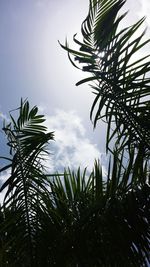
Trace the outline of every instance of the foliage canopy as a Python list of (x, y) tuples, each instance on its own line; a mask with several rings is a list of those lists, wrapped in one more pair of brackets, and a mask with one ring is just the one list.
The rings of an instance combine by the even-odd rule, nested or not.
[[(120, 24), (127, 14), (117, 15), (126, 1), (120, 0), (89, 0), (89, 12), (81, 27), (83, 38), (82, 43), (74, 35), (74, 41), (80, 46), (79, 51), (71, 50), (68, 45), (61, 45), (68, 53), (69, 58), (74, 66), (78, 67), (82, 65), (82, 70), (90, 73), (90, 77), (86, 78), (78, 83), (90, 82), (95, 95), (95, 99), (91, 108), (91, 115), (95, 128), (99, 119), (105, 119), (107, 127), (106, 149), (111, 151), (109, 163), (107, 167), (107, 175), (104, 175), (100, 162), (96, 161), (90, 174), (86, 171), (65, 169), (63, 174), (49, 174), (44, 166), (45, 157), (48, 153), (48, 142), (54, 141), (54, 132), (48, 132), (44, 125), (45, 119), (43, 115), (39, 115), (37, 106), (30, 108), (28, 101), (21, 101), (17, 119), (10, 113), (10, 124), (4, 124), (3, 130), (7, 138), (10, 151), (10, 157), (1, 157), (9, 163), (0, 169), (0, 173), (8, 172), (8, 176), (0, 188), (0, 192), (6, 191), (0, 212), (0, 266), (19, 267), (63, 266), (68, 267), (111, 267), (143, 266), (147, 267), (150, 262), (150, 193), (149, 176), (150, 128), (149, 97), (150, 80), (149, 76), (150, 66), (148, 57), (140, 58), (135, 56), (149, 41), (143, 41), (144, 32), (137, 36), (136, 33), (145, 19), (142, 19), (133, 25), (125, 28), (120, 28)], [(109, 144), (113, 140), (112, 146)], [(79, 62), (77, 66), (75, 61)]]

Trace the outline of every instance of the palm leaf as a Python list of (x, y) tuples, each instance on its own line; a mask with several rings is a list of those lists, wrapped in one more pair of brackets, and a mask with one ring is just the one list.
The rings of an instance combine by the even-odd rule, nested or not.
[[(17, 121), (13, 119), (13, 123), (4, 129), (8, 137), (12, 155), (11, 162), (11, 172), (7, 181), (2, 185), (2, 189), (7, 188), (4, 204), (1, 210), (0, 217), (1, 222), (0, 255), (0, 264), (5, 267), (9, 265), (13, 267), (20, 266), (55, 266), (87, 266), (91, 267), (108, 266), (147, 266), (150, 261), (148, 251), (150, 247), (149, 239), (150, 235), (149, 222), (150, 215), (149, 204), (149, 188), (148, 183), (149, 169), (148, 162), (143, 158), (144, 152), (142, 146), (138, 153), (136, 149), (129, 149), (130, 157), (126, 157), (126, 150), (119, 153), (114, 151), (108, 164), (107, 174), (104, 175), (99, 161), (95, 162), (93, 170), (90, 174), (85, 170), (82, 172), (80, 168), (76, 171), (66, 169), (63, 174), (45, 174), (40, 154), (46, 151), (45, 144), (42, 138), (37, 138), (35, 146), (33, 135), (33, 131), (26, 131), (27, 140), (33, 141), (33, 146), (27, 144), (24, 132), (22, 137), (22, 129), (28, 128), (28, 121), (29, 119), (30, 130), (32, 127), (30, 116), (24, 115), (27, 119), (21, 119)], [(46, 144), (50, 135), (45, 134), (46, 128), (41, 129), (34, 127), (35, 131), (35, 139), (41, 135), (45, 138)], [(38, 116), (35, 108), (32, 113), (32, 119), (34, 126), (38, 123), (38, 119), (34, 120), (34, 116)], [(30, 113), (28, 105), (20, 110), (26, 110)], [(6, 169), (5, 166), (2, 171)]]
[[(48, 191), (47, 184), (47, 178), (44, 174), (44, 167), (42, 162), (44, 155), (47, 151), (45, 146), (49, 140), (53, 140), (53, 133), (46, 133), (46, 127), (42, 125), (45, 120), (43, 115), (37, 115), (38, 110), (36, 106), (30, 109), (28, 101), (21, 101), (21, 105), (19, 109), (19, 115), (17, 120), (10, 114), (11, 122), (9, 125), (5, 125), (3, 129), (7, 137), (11, 156), (11, 164), (1, 169), (1, 172), (6, 169), (10, 169), (10, 175), (1, 187), (0, 192), (4, 189), (6, 189), (6, 191), (2, 208), (5, 214), (9, 210), (9, 216), (6, 216), (6, 218), (2, 232), (8, 233), (8, 243), (5, 241), (5, 251), (9, 252), (5, 254), (15, 253), (12, 267), (13, 266), (17, 266), (19, 258), (26, 262), (26, 257), (28, 258), (28, 262), (26, 266), (34, 266), (34, 246), (35, 248), (34, 237), (36, 230), (35, 226), (37, 219), (37, 207), (43, 204), (42, 195)], [(14, 229), (16, 228), (17, 234), (14, 245)], [(11, 256), (8, 261), (11, 265)], [(13, 223), (10, 221), (13, 220)]]
[[(50, 194), (45, 196), (47, 205), (45, 211), (40, 210), (41, 232), (42, 239), (39, 240), (39, 261), (42, 261), (40, 252), (40, 248), (43, 248), (45, 266), (60, 266), (91, 266), (148, 266), (149, 257), (148, 250), (150, 248), (149, 237), (150, 233), (149, 224), (149, 186), (142, 182), (148, 178), (147, 168), (141, 172), (140, 167), (137, 162), (140, 155), (136, 155), (132, 150), (130, 159), (124, 162), (124, 154), (121, 155), (114, 151), (112, 163), (109, 161), (108, 172), (108, 176), (104, 176), (100, 162), (96, 161), (93, 170), (89, 175), (85, 169), (82, 173), (80, 169), (75, 172), (69, 169), (64, 171), (64, 176), (57, 174), (50, 182), (51, 189)], [(138, 176), (143, 177), (140, 180)]]
[[(74, 56), (74, 60), (76, 60), (81, 64), (83, 71), (93, 74), (77, 83), (77, 86), (85, 82), (95, 81), (95, 86), (92, 87), (96, 96), (91, 111), (91, 120), (94, 116), (94, 126), (96, 126), (98, 120), (105, 116), (108, 126), (107, 149), (111, 139), (116, 136), (119, 140), (121, 149), (126, 146), (134, 146), (138, 147), (142, 145), (146, 155), (149, 154), (150, 144), (150, 135), (149, 124), (150, 118), (148, 94), (150, 93), (149, 86), (150, 81), (149, 77), (150, 65), (149, 60), (149, 56), (139, 58), (139, 53), (149, 41), (142, 41), (145, 31), (136, 37), (136, 33), (144, 22), (144, 18), (143, 18), (133, 25), (122, 29), (118, 28), (126, 15), (126, 13), (120, 16), (117, 14), (126, 1), (120, 0), (100, 0), (98, 1), (90, 0), (88, 16), (82, 24), (81, 30), (83, 37), (83, 42), (79, 42), (75, 37), (74, 40), (80, 47), (80, 52), (70, 49), (67, 44), (63, 48), (68, 51), (69, 57)], [(113, 131), (109, 130), (113, 127)]]

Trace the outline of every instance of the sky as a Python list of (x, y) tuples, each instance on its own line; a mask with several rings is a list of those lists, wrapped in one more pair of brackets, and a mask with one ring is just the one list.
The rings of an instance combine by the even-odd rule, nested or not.
[[(46, 115), (48, 129), (55, 132), (55, 141), (50, 148), (52, 152), (51, 158), (49, 162), (49, 168), (52, 172), (56, 169), (61, 169), (68, 166), (75, 169), (79, 166), (91, 169), (95, 158), (101, 158), (105, 170), (105, 125), (100, 122), (96, 130), (93, 132), (93, 126), (90, 120), (89, 115), (93, 99), (90, 87), (86, 84), (76, 87), (75, 83), (85, 77), (85, 74), (74, 68), (70, 63), (65, 52), (60, 46), (58, 42), (65, 43), (66, 36), (71, 46), (72, 42), (72, 36), (77, 32), (79, 37), (81, 24), (87, 14), (88, 8), (88, 0), (54, 0), (0, 0), (0, 90), (1, 96), (0, 100), (1, 128), (2, 126), (2, 119), (9, 117), (9, 111), (19, 106), (21, 97), (24, 99), (28, 98), (31, 106), (37, 105), (42, 113)], [(149, 32), (150, 22), (150, 5), (149, 0), (137, 0), (135, 6), (135, 1), (131, 0), (127, 0), (124, 10), (130, 10), (126, 22), (129, 24), (135, 22), (143, 16), (147, 16), (145, 27), (148, 27), (147, 36), (150, 36)], [(0, 155), (6, 156), (7, 152), (6, 147), (6, 141), (0, 131)]]

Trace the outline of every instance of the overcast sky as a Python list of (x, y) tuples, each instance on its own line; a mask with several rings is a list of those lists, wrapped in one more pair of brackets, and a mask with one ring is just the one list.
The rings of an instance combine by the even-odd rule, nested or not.
[[(105, 134), (104, 126), (100, 123), (95, 133), (89, 118), (89, 113), (93, 98), (90, 88), (87, 84), (78, 87), (74, 86), (76, 82), (85, 77), (83, 73), (75, 69), (70, 63), (65, 52), (58, 44), (58, 39), (64, 44), (66, 36), (71, 44), (73, 33), (80, 33), (80, 27), (83, 20), (87, 14), (88, 6), (88, 0), (21, 0), (0, 0), (0, 90), (1, 94), (0, 103), (0, 108), (1, 116), (8, 116), (8, 111), (13, 109), (19, 106), (21, 97), (27, 98), (32, 105), (37, 105), (47, 117), (47, 123), (49, 130), (55, 131), (56, 141), (52, 148), (54, 155), (50, 162), (51, 170), (65, 166), (76, 167), (80, 165), (91, 168), (94, 158), (104, 158), (105, 146)], [(128, 24), (133, 23), (143, 16), (147, 15), (145, 26), (150, 26), (150, 5), (149, 0), (127, 0), (124, 10), (130, 10), (126, 21)], [(1, 140), (0, 145), (0, 156), (6, 153), (2, 136), (0, 135)]]

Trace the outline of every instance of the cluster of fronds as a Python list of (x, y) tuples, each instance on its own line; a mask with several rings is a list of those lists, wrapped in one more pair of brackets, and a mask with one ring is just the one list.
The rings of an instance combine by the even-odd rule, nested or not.
[(150, 104), (148, 99), (150, 78), (149, 79), (150, 64), (147, 57), (134, 60), (137, 53), (150, 41), (142, 41), (143, 33), (137, 37), (133, 36), (145, 20), (143, 19), (131, 26), (123, 29), (119, 27), (126, 14), (118, 16), (118, 12), (125, 2), (124, 0), (89, 0), (89, 13), (82, 25), (83, 42), (78, 41), (74, 35), (74, 40), (80, 47), (79, 51), (72, 50), (67, 46), (61, 46), (68, 51), (69, 58), (75, 67), (76, 65), (71, 56), (81, 64), (83, 70), (92, 73), (90, 77), (78, 82), (78, 85), (84, 82), (95, 82), (91, 85), (96, 96), (91, 109), (91, 118), (96, 126), (99, 119), (105, 119), (107, 126), (106, 148), (111, 150), (114, 145), (107, 168), (107, 174), (103, 173), (101, 164), (96, 160), (90, 175), (87, 171), (65, 169), (64, 174), (47, 174), (44, 165), (44, 158), (48, 151), (47, 146), (48, 142), (54, 139), (53, 132), (48, 133), (46, 127), (42, 124), (45, 120), (43, 115), (38, 115), (38, 108), (34, 106), (31, 110), (27, 101), (21, 103), (17, 120), (10, 114), (11, 123), (3, 127), (10, 149), (10, 158), (3, 157), (10, 163), (2, 168), (0, 173), (7, 171), (8, 176), (0, 188), (0, 192), (6, 190), (5, 196), (0, 212), (0, 267), (48, 267), (52, 266), (63, 267), (128, 267), (142, 266), (147, 267), (150, 262), (150, 204), (149, 167), (150, 135), (149, 128), (150, 116), (149, 110)]

